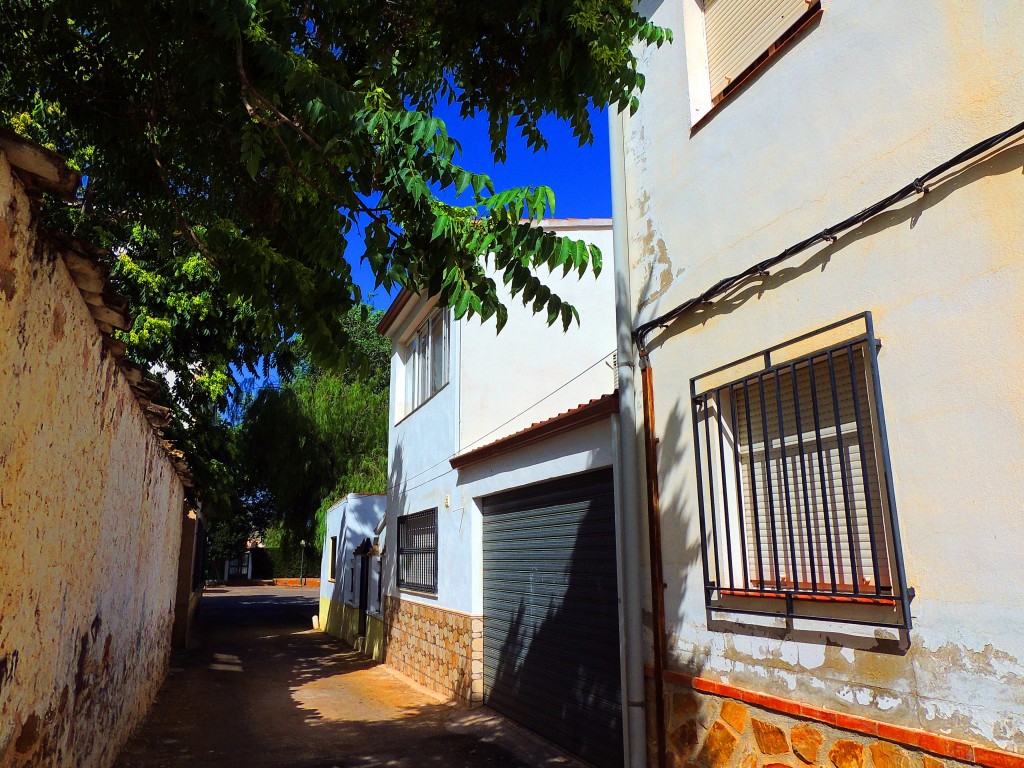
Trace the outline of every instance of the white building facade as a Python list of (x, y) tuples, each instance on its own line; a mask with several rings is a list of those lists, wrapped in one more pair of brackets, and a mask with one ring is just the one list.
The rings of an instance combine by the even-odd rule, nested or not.
[(341, 639), (379, 659), (383, 624), (382, 609), (381, 552), (378, 533), (384, 521), (386, 496), (380, 494), (351, 493), (327, 510), (320, 572), (319, 625), (322, 630)]
[[(630, 510), (651, 513), (653, 546), (645, 556), (648, 670), (651, 764), (760, 765), (770, 762), (862, 766), (1024, 765), (1024, 516), (1024, 402), (1019, 378), (1024, 365), (1024, 215), (1021, 142), (1024, 109), (1024, 6), (1011, 0), (980, 4), (947, 2), (860, 3), (849, 0), (750, 4), (723, 0), (640, 3), (640, 11), (675, 33), (673, 45), (638, 52), (647, 83), (639, 112), (611, 119), (620, 326), (639, 333), (620, 344), (623, 429), (622, 455), (634, 457)], [(990, 137), (997, 137), (964, 159), (956, 156)], [(635, 744), (631, 764), (645, 764)]]
[[(432, 300), (407, 293), (400, 295), (380, 325), (393, 342), (385, 578), (386, 662), (429, 687), (469, 703), (485, 703), (598, 765), (622, 764), (622, 717), (615, 489), (613, 467), (613, 424), (618, 410), (614, 366), (615, 330), (612, 274), (606, 270), (599, 276), (545, 277), (554, 292), (578, 309), (581, 323), (564, 333), (507, 296), (509, 319), (499, 337), (492, 324), (473, 319), (456, 322)], [(545, 229), (597, 245), (606, 256), (612, 252), (610, 220), (554, 220), (541, 223)]]

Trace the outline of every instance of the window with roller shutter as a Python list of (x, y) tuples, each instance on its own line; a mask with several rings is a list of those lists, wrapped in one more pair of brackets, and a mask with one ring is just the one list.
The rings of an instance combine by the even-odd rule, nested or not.
[(707, 57), (707, 65), (712, 102), (716, 103), (755, 66), (772, 54), (810, 16), (820, 10), (820, 2), (809, 2), (805, 0), (703, 0), (703, 17)]
[[(853, 616), (860, 623), (904, 625), (910, 617), (902, 608), (907, 596), (884, 443), (884, 426), (871, 331), (836, 344), (785, 360), (785, 344), (726, 367), (750, 368), (751, 360), (764, 364), (738, 378), (698, 392), (697, 382), (707, 380), (708, 374), (693, 380), (693, 401), (708, 607), (723, 607), (733, 599), (765, 598), (781, 603), (767, 609), (743, 603), (741, 611), (814, 615), (813, 606), (829, 602), (871, 607), (875, 617)], [(860, 316), (870, 331), (870, 315)], [(843, 618), (827, 611), (830, 621)]]

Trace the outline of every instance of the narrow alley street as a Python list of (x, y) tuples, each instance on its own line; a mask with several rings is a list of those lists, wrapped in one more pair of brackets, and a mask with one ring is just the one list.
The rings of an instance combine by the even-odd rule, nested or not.
[(504, 768), (581, 765), (522, 729), (486, 710), (465, 710), (412, 685), (388, 669), (358, 656), (340, 641), (311, 629), (311, 617), (316, 611), (316, 589), (240, 587), (207, 589), (201, 608), (196, 649), (172, 658), (171, 670), (150, 713), (124, 749), (117, 768), (191, 768), (205, 766), (278, 766), (290, 768), (353, 768), (357, 766)]

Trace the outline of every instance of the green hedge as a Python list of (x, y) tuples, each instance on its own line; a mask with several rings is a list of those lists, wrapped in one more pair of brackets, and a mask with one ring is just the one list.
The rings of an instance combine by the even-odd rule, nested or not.
[(321, 556), (320, 550), (312, 547), (306, 547), (303, 570), (300, 574), (301, 559), (299, 550), (288, 550), (278, 547), (268, 547), (251, 549), (253, 561), (253, 579), (290, 578), (296, 578), (303, 576), (310, 578), (318, 578), (320, 574)]

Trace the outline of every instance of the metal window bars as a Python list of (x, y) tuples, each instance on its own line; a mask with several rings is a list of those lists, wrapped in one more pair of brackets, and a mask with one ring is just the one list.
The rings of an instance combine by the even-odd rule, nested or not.
[(433, 509), (398, 518), (398, 584), (399, 588), (437, 593), (437, 552), (437, 510)]
[(770, 615), (909, 629), (911, 622), (877, 368), (877, 344), (870, 313), (863, 313), (713, 370), (690, 380), (705, 595), (708, 612)]

